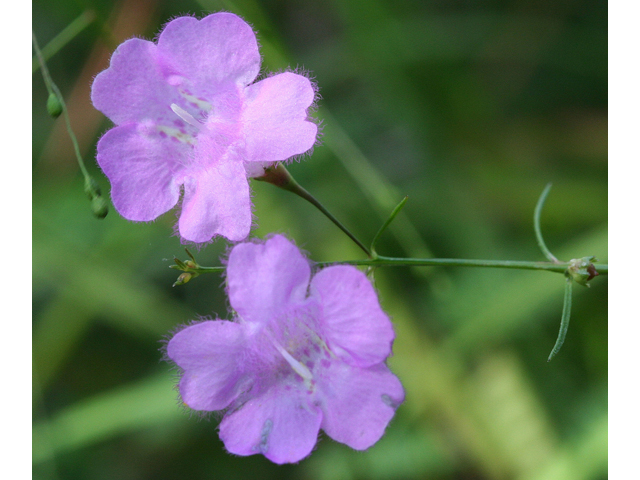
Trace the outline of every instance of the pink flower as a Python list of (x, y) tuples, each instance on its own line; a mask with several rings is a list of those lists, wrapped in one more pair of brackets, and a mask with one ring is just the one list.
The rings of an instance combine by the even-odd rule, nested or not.
[(297, 462), (312, 453), (320, 428), (333, 439), (358, 450), (367, 449), (380, 439), (397, 408), (404, 401), (404, 392), (400, 382), (384, 363), (391, 352), (394, 333), (390, 320), (380, 307), (375, 290), (362, 272), (351, 266), (332, 266), (319, 271), (312, 279), (309, 263), (296, 247), (283, 236), (274, 236), (263, 244), (243, 243), (234, 247), (228, 260), (227, 277), (229, 299), (236, 316), (233, 321), (211, 320), (191, 325), (178, 332), (167, 344), (167, 355), (182, 371), (179, 388), (182, 399), (191, 409), (208, 411), (227, 410), (220, 424), (220, 436), (229, 452), (239, 455), (263, 454), (272, 461), (279, 464)]
[(261, 60), (255, 35), (250, 26), (237, 16), (229, 13), (216, 13), (199, 20), (191, 17), (181, 17), (168, 22), (155, 43), (136, 38), (125, 41), (113, 54), (109, 68), (96, 77), (92, 87), (92, 102), (116, 125), (98, 141), (97, 161), (111, 182), (111, 195), (115, 207), (122, 216), (133, 221), (151, 221), (175, 206), (184, 190), (178, 229), (183, 241), (198, 243), (210, 241), (217, 234), (237, 242), (247, 237), (251, 224), (251, 205), (248, 177), (262, 175), (263, 166), (307, 152), (316, 142), (317, 126), (307, 117), (307, 110), (314, 103), (315, 89), (308, 78), (291, 72), (278, 74), (253, 83), (259, 73)]

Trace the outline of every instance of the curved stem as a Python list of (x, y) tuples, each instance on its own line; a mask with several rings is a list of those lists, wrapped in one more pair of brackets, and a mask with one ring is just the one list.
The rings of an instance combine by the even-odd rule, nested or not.
[(562, 315), (559, 333), (555, 344), (548, 358), (548, 362), (554, 358), (560, 350), (565, 340), (568, 329), (570, 317), (572, 298), (572, 281), (571, 277), (567, 277), (566, 281)]
[(36, 56), (40, 64), (44, 81), (49, 94), (55, 94), (62, 107), (62, 113), (64, 117), (68, 133), (70, 137), (79, 166), (85, 180), (91, 177), (90, 176), (84, 164), (76, 137), (72, 129), (70, 120), (65, 102), (57, 86), (53, 81), (50, 75), (44, 58), (39, 46), (34, 32), (32, 32), (32, 42)]
[(552, 185), (551, 183), (548, 183), (542, 193), (536, 205), (534, 212), (534, 228), (537, 241), (540, 248), (549, 261), (558, 263), (560, 261), (550, 252), (545, 243), (541, 232), (540, 223), (541, 212)]

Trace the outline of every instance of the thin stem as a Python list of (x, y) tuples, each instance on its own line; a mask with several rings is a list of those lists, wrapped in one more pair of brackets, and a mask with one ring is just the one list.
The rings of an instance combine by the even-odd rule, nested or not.
[(368, 248), (336, 218), (314, 197), (296, 181), (280, 162), (276, 166), (266, 169), (264, 176), (255, 178), (255, 180), (264, 181), (273, 184), (278, 187), (291, 192), (306, 200), (317, 208), (339, 228), (364, 251), (369, 258), (372, 258), (372, 255)]
[(41, 50), (42, 60), (39, 58), (34, 58), (32, 61), (32, 73), (35, 73), (45, 61), (49, 59), (65, 46), (69, 42), (74, 38), (95, 20), (96, 16), (94, 10), (86, 10), (75, 19), (57, 35), (45, 46)]
[(367, 247), (336, 218), (314, 197), (305, 189), (303, 187), (296, 183), (296, 189), (289, 189), (289, 191), (293, 192), (313, 205), (319, 210), (349, 237), (353, 242), (357, 244), (360, 248), (368, 257), (372, 257), (371, 253)]
[(550, 252), (545, 243), (541, 232), (540, 223), (541, 212), (552, 185), (550, 182), (546, 186), (537, 202), (534, 212), (534, 228), (537, 241), (539, 246), (543, 253), (550, 261), (558, 263), (560, 261)]
[(400, 202), (393, 210), (388, 218), (377, 232), (372, 241), (370, 249), (374, 258), (378, 257), (378, 256), (375, 250), (375, 246), (379, 238), (386, 229), (395, 218), (404, 206), (408, 200), (408, 196), (405, 196)]
[(555, 344), (548, 358), (548, 362), (552, 360), (560, 350), (565, 340), (568, 329), (570, 317), (572, 298), (572, 278), (567, 277), (566, 282), (563, 309), (559, 333)]
[(62, 113), (65, 119), (67, 130), (72, 142), (78, 163), (82, 173), (86, 181), (90, 176), (82, 159), (78, 143), (72, 129), (70, 119), (66, 105), (62, 96), (58, 88), (51, 78), (43, 56), (39, 46), (34, 32), (32, 32), (33, 45), (37, 58), (40, 63), (44, 81), (48, 90), (49, 94), (54, 93), (57, 97), (62, 107)]
[(38, 44), (37, 39), (34, 32), (32, 30), (32, 40), (37, 60), (42, 68), (42, 74), (44, 79), (45, 85), (49, 94), (53, 93), (52, 86), (53, 82), (51, 78), (48, 70), (46, 66), (46, 63)]
[[(461, 267), (492, 268), (499, 268), (525, 270), (541, 270), (564, 274), (569, 266), (569, 262), (560, 263), (548, 262), (509, 261), (491, 260), (461, 259), (445, 259), (433, 258), (427, 259), (399, 258), (379, 256), (377, 258), (358, 260), (350, 260), (334, 262), (318, 262), (317, 265), (321, 267), (336, 265), (373, 266), (438, 266)], [(212, 273), (224, 271), (224, 267), (207, 267), (199, 265), (183, 270), (198, 273)], [(600, 275), (608, 275), (608, 264), (594, 264)]]
[(558, 273), (564, 273), (568, 267), (570, 263), (512, 261), (465, 259), (429, 258), (430, 259), (402, 258), (379, 256), (374, 259), (356, 260), (332, 262), (321, 262), (317, 264), (323, 266), (345, 264), (367, 266), (443, 266), (466, 267), (495, 268), (517, 269), (524, 270), (543, 270)]
[(223, 266), (209, 267), (199, 265), (196, 267), (187, 267), (184, 269), (172, 265), (170, 268), (173, 268), (187, 272), (200, 274), (205, 273), (220, 273), (225, 271), (226, 267)]

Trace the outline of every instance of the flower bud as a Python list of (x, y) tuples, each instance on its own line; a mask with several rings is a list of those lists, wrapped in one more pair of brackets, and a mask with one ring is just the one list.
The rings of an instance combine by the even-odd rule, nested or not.
[(93, 213), (96, 217), (101, 219), (106, 217), (108, 213), (108, 203), (103, 197), (98, 195), (93, 198), (91, 202), (91, 208)]
[(101, 197), (101, 190), (97, 182), (92, 178), (94, 177), (86, 176), (84, 184), (84, 191), (90, 200), (92, 200), (97, 197)]
[(46, 106), (48, 112), (51, 117), (56, 118), (60, 116), (62, 112), (62, 105), (57, 95), (52, 92), (48, 97)]
[(181, 274), (173, 285), (175, 288), (175, 286), (182, 285), (190, 281), (193, 276), (191, 273), (186, 272)]
[(577, 283), (589, 287), (588, 282), (594, 278), (594, 277), (599, 275), (595, 267), (592, 262), (597, 260), (595, 256), (591, 256), (589, 257), (584, 257), (580, 259), (574, 259), (570, 260), (568, 269), (567, 270), (567, 275), (571, 276)]

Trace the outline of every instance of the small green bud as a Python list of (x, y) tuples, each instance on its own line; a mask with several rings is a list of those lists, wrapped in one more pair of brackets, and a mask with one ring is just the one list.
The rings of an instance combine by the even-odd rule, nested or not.
[(186, 260), (184, 263), (184, 265), (188, 268), (192, 269), (196, 269), (197, 268), (197, 264), (194, 261), (190, 260)]
[(580, 259), (574, 259), (570, 260), (568, 269), (566, 274), (574, 279), (578, 283), (589, 288), (588, 282), (594, 278), (594, 277), (599, 275), (595, 267), (592, 262), (597, 261), (596, 256), (592, 256), (588, 257), (584, 257)]
[(91, 201), (91, 206), (94, 216), (101, 219), (106, 217), (108, 213), (108, 204), (106, 200), (101, 196), (95, 196)]
[(90, 200), (92, 200), (97, 197), (101, 197), (101, 190), (97, 182), (92, 178), (94, 177), (86, 176), (84, 184), (84, 191)]
[(182, 285), (190, 281), (193, 276), (191, 273), (186, 272), (181, 274), (173, 285), (175, 288), (175, 286)]
[(49, 96), (47, 100), (47, 110), (50, 116), (54, 118), (58, 118), (62, 112), (62, 105), (57, 95), (52, 92)]

